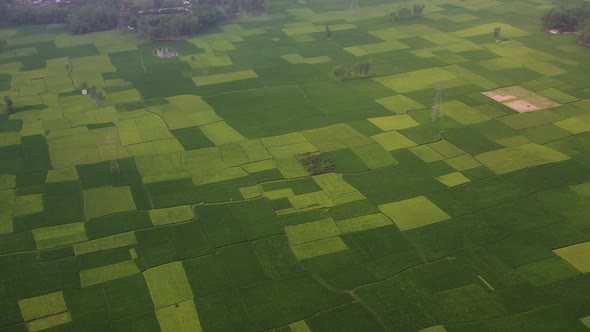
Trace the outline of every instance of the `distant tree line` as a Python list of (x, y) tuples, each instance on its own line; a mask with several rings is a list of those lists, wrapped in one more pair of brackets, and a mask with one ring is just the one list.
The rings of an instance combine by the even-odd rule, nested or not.
[(342, 81), (346, 79), (353, 78), (368, 77), (370, 72), (371, 66), (370, 62), (366, 61), (362, 61), (355, 64), (349, 69), (341, 65), (334, 67), (333, 72), (333, 77), (337, 80)]
[(556, 29), (562, 32), (578, 32), (578, 42), (587, 46), (590, 46), (590, 7), (589, 9), (585, 2), (581, 7), (575, 8), (563, 9), (553, 8), (546, 12), (541, 19), (543, 28), (546, 30)]
[(268, 9), (268, 0), (198, 0), (198, 6), (205, 6), (214, 7), (224, 14), (223, 15), (229, 18), (245, 13), (256, 14), (254, 15), (266, 13)]
[(421, 17), (424, 9), (426, 5), (420, 4), (414, 4), (411, 8), (405, 7), (400, 8), (396, 11), (390, 12), (389, 16), (392, 21), (401, 21), (413, 19)]

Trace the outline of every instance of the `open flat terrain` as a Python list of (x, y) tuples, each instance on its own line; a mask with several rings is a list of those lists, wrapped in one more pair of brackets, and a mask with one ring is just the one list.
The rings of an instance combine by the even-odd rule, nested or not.
[[(589, 331), (590, 321), (590, 50), (575, 44), (575, 35), (551, 35), (540, 31), (540, 15), (558, 3), (547, 0), (428, 0), (422, 18), (393, 23), (385, 14), (415, 2), (385, 3), (375, 0), (361, 3), (357, 14), (342, 0), (272, 1), (269, 15), (241, 19), (187, 40), (151, 43), (139, 42), (134, 34), (116, 31), (74, 36), (58, 25), (0, 29), (7, 46), (0, 54), (0, 96), (11, 96), (17, 112), (9, 116), (3, 104), (0, 109), (0, 331), (287, 331), (564, 332)], [(312, 176), (300, 162), (301, 155), (318, 152), (334, 164), (336, 172)], [(372, 64), (369, 77), (334, 81), (331, 69), (367, 60)], [(85, 81), (107, 95), (100, 105), (77, 89)], [(442, 119), (431, 119), (437, 85), (443, 87)], [(173, 47), (180, 57), (157, 58), (154, 48)], [(502, 44), (494, 41), (493, 28), (501, 27)], [(332, 40), (325, 40), (325, 24), (331, 25)]]

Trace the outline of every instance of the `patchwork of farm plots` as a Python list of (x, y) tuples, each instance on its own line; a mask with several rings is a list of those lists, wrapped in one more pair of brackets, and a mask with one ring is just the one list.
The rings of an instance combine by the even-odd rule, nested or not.
[[(423, 18), (393, 24), (384, 14), (396, 8), (391, 4), (361, 4), (360, 13), (351, 13), (340, 1), (272, 2), (270, 15), (243, 19), (189, 40), (140, 44), (135, 35), (113, 31), (73, 37), (58, 25), (1, 29), (0, 36), (8, 42), (0, 57), (0, 95), (11, 96), (17, 112), (9, 116), (2, 105), (0, 122), (0, 331), (375, 331), (587, 331), (590, 326), (590, 126), (590, 50), (577, 46), (572, 35), (555, 36), (539, 32), (539, 16), (554, 5), (548, 0), (496, 1), (428, 0)], [(297, 156), (318, 151), (335, 165), (335, 173), (310, 175)], [(334, 66), (348, 67), (363, 60), (371, 61), (371, 77), (335, 81), (332, 76)], [(443, 86), (443, 119), (432, 121), (431, 110), (437, 85)], [(79, 91), (83, 81), (106, 93), (102, 104)], [(152, 50), (168, 46), (180, 52), (178, 58), (157, 58)], [(492, 36), (498, 26), (505, 41), (497, 44)], [(325, 40), (325, 24), (330, 24), (332, 40)]]

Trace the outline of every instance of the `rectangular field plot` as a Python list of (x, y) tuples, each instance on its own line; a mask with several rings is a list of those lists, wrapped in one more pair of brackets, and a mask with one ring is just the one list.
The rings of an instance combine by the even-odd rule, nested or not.
[(500, 149), (478, 155), (474, 158), (497, 174), (503, 174), (530, 167), (553, 163), (570, 159), (570, 157), (562, 153), (545, 146), (531, 143), (519, 146)]
[(381, 205), (379, 205), (379, 209), (386, 215), (393, 220), (399, 229), (403, 231), (424, 226), (449, 219), (451, 217), (448, 215), (424, 196), (420, 196), (415, 198)]
[(80, 271), (80, 277), (81, 287), (88, 287), (96, 284), (103, 283), (108, 281), (126, 277), (131, 275), (140, 273), (139, 269), (134, 261), (125, 261), (123, 262), (89, 269)]
[(33, 234), (38, 249), (44, 249), (68, 245), (70, 244), (82, 242), (87, 240), (84, 222), (74, 223), (62, 225), (40, 228), (34, 229)]
[(376, 78), (374, 80), (393, 90), (398, 93), (404, 93), (427, 88), (433, 88), (436, 83), (440, 81), (448, 81), (458, 78), (450, 72), (448, 72), (441, 68), (430, 68), (401, 74), (398, 74)]
[(146, 270), (144, 274), (154, 305), (157, 309), (165, 307), (189, 300), (193, 300), (193, 294), (183, 266), (181, 261), (162, 265)]
[(340, 124), (313, 130), (303, 131), (302, 135), (306, 137), (308, 141), (321, 151), (326, 152), (363, 145), (371, 144), (372, 142), (369, 138), (363, 135), (351, 127), (345, 124)]
[(174, 332), (187, 331), (201, 332), (203, 331), (201, 326), (194, 301), (188, 300), (177, 304), (166, 307), (156, 309), (156, 315), (162, 332)]
[(44, 295), (37, 297), (20, 300), (19, 305), (23, 317), (25, 321), (30, 321), (44, 317), (64, 312), (68, 310), (64, 298), (62, 291)]
[(102, 187), (85, 190), (83, 193), (85, 205), (85, 212), (88, 218), (94, 218), (114, 213), (135, 210), (136, 208), (131, 192), (130, 187), (125, 186), (123, 187)]
[(340, 230), (332, 218), (298, 225), (284, 227), (291, 246), (335, 236), (342, 234)]
[(590, 272), (590, 242), (585, 242), (570, 246), (553, 250), (553, 252), (562, 258), (577, 269), (583, 273), (587, 273)]
[(256, 78), (259, 76), (252, 70), (245, 70), (247, 71), (234, 72), (204, 76), (193, 77), (194, 83), (198, 86), (210, 85), (242, 80)]
[(333, 237), (296, 245), (291, 247), (296, 257), (301, 260), (329, 254), (338, 252), (349, 249), (348, 248), (345, 243), (338, 237)]

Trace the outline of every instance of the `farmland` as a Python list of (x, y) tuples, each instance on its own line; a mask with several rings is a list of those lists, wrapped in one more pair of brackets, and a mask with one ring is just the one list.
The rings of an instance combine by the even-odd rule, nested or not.
[[(539, 17), (558, 3), (547, 0), (427, 0), (422, 17), (392, 23), (386, 14), (414, 1), (388, 3), (372, 0), (351, 11), (348, 3), (336, 0), (271, 1), (268, 15), (237, 19), (185, 40), (146, 42), (129, 32), (113, 31), (73, 36), (61, 25), (0, 28), (0, 39), (7, 42), (0, 54), (0, 95), (12, 99), (14, 112), (0, 105), (0, 331), (420, 331), (424, 332), (501, 331), (589, 331), (590, 322), (590, 50), (575, 43), (575, 35), (551, 35), (540, 30)], [(333, 67), (351, 68), (362, 60), (370, 63), (370, 74), (334, 79)], [(320, 155), (333, 172), (311, 172), (303, 159)], [(431, 116), (437, 88), (442, 92), (441, 117)], [(105, 93), (103, 101), (81, 92), (84, 85)], [(155, 57), (157, 48), (173, 48), (179, 57)], [(491, 33), (501, 27), (499, 43)]]

